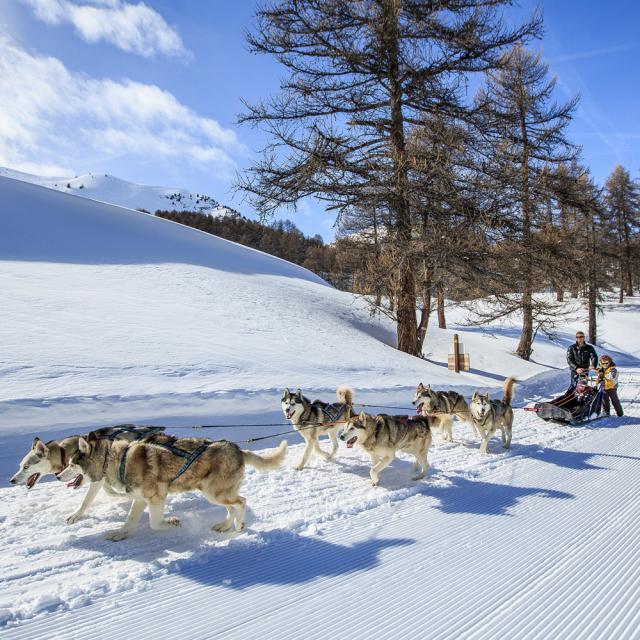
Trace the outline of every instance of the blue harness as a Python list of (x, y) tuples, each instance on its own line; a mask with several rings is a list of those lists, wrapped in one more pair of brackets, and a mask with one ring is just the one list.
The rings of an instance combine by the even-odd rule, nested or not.
[(321, 406), (322, 412), (328, 417), (331, 422), (338, 422), (344, 413), (347, 405), (343, 404), (339, 410), (332, 414), (331, 410), (325, 406)]
[[(175, 455), (185, 458), (185, 462), (174, 477), (170, 482), (174, 481), (182, 475), (197, 459), (209, 446), (212, 442), (206, 442), (191, 452), (185, 450), (166, 443), (154, 443), (155, 445), (163, 448)], [(119, 466), (119, 478), (122, 484), (125, 484), (126, 461), (129, 448), (128, 444), (123, 453)]]

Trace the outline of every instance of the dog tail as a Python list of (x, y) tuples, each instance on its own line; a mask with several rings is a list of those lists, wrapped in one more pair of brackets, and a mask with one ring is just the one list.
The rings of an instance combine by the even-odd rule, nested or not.
[(250, 465), (261, 471), (267, 471), (274, 470), (281, 465), (287, 453), (287, 443), (284, 439), (280, 444), (277, 450), (273, 453), (265, 456), (261, 456), (247, 450), (242, 450), (245, 463)]
[(353, 405), (353, 400), (354, 396), (353, 391), (350, 387), (345, 386), (341, 386), (336, 389), (336, 395), (339, 402), (351, 406)]
[(506, 406), (510, 406), (513, 396), (513, 385), (518, 382), (514, 376), (510, 376), (505, 382), (504, 387), (504, 393), (503, 402)]

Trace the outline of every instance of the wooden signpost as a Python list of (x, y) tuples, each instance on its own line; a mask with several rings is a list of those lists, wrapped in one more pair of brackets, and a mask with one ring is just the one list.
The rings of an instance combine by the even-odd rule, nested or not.
[(454, 338), (453, 353), (448, 355), (448, 369), (453, 370), (458, 373), (461, 371), (470, 371), (470, 358), (469, 354), (464, 353), (464, 347), (460, 344), (458, 335), (454, 333)]

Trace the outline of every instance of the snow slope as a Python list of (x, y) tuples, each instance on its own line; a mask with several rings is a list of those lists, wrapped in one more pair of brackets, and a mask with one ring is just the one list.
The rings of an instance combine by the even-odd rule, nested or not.
[[(509, 322), (479, 331), (462, 328), (462, 312), (449, 309), (452, 330), (429, 329), (427, 361), (419, 361), (394, 351), (392, 326), (369, 316), (363, 303), (295, 265), (164, 220), (0, 177), (0, 345), (0, 475), (6, 487), (0, 488), (0, 629), (6, 639), (84, 638), (334, 638), (638, 638), (640, 561), (637, 528), (640, 511), (640, 380), (637, 300), (607, 305), (600, 324), (605, 347), (622, 366), (621, 398), (627, 415), (576, 428), (550, 425), (517, 407), (512, 451), (503, 452), (496, 437), (484, 457), (466, 425), (454, 427), (455, 443), (435, 442), (430, 452), (431, 471), (424, 482), (410, 483), (410, 458), (403, 454), (383, 473), (381, 487), (368, 484), (369, 461), (358, 451), (341, 448), (335, 463), (314, 459), (303, 473), (292, 469), (302, 453), (299, 436), (287, 434), (291, 450), (282, 468), (267, 475), (249, 469), (243, 492), (248, 502), (248, 530), (240, 535), (211, 533), (209, 526), (223, 516), (197, 493), (172, 496), (167, 509), (183, 521), (181, 529), (152, 533), (146, 515), (127, 542), (107, 543), (103, 533), (120, 525), (125, 506), (100, 498), (84, 519), (70, 527), (63, 521), (83, 497), (54, 481), (42, 481), (31, 492), (5, 484), (36, 433), (52, 438), (126, 420), (174, 425), (175, 432), (241, 440), (274, 431), (240, 424), (282, 422), (278, 401), (282, 386), (298, 387), (328, 398), (337, 384), (351, 383), (359, 401), (407, 408), (418, 380), (468, 393), (475, 387), (498, 391), (506, 374), (520, 377), (516, 405), (563, 390), (567, 379), (563, 351), (585, 316), (580, 309), (555, 342), (537, 338), (532, 364), (513, 357), (518, 330)], [(456, 376), (444, 367), (453, 331), (459, 332), (472, 360), (473, 371)], [(211, 421), (239, 425), (206, 433), (176, 426)], [(252, 446), (276, 446), (279, 437)]]
[(160, 187), (136, 184), (107, 174), (91, 173), (73, 177), (43, 177), (0, 167), (0, 176), (19, 180), (82, 197), (133, 209), (143, 209), (152, 214), (160, 210), (195, 211), (216, 216), (224, 216), (236, 211), (219, 203), (212, 197), (182, 189)]
[[(472, 389), (476, 386), (498, 388), (506, 375), (554, 377), (545, 364), (523, 362), (511, 354), (507, 343), (469, 332), (463, 341), (472, 355), (473, 372), (459, 376), (444, 367), (453, 332), (432, 329), (427, 340), (431, 350), (428, 361), (421, 361), (393, 350), (396, 333), (388, 321), (372, 319), (363, 301), (335, 289), (307, 270), (266, 254), (146, 214), (74, 197), (19, 181), (0, 177), (0, 277), (5, 321), (0, 324), (2, 387), (0, 391), (0, 428), (51, 428), (62, 425), (96, 425), (126, 420), (218, 421), (239, 411), (278, 411), (279, 392), (286, 386), (331, 396), (337, 384), (352, 384), (362, 402), (376, 401), (383, 387), (386, 404), (407, 405), (419, 380)], [(541, 345), (547, 363), (556, 366), (564, 359), (562, 345)]]

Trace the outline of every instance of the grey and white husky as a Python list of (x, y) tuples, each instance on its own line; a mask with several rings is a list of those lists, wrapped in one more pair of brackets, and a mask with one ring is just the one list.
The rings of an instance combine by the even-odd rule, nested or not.
[[(28, 490), (33, 488), (43, 476), (60, 473), (67, 465), (72, 456), (78, 451), (78, 443), (81, 438), (87, 438), (87, 435), (71, 435), (59, 441), (51, 440), (45, 443), (38, 436), (34, 439), (31, 448), (19, 463), (19, 470), (10, 480), (11, 484), (20, 484), (24, 481)], [(128, 424), (100, 429), (94, 432), (98, 438), (108, 441), (119, 440), (131, 441), (151, 436), (163, 431), (161, 427), (138, 427)], [(91, 484), (78, 510), (66, 518), (67, 524), (72, 524), (78, 521), (92, 504), (101, 488), (113, 499), (129, 498), (114, 491), (100, 482)]]
[(509, 377), (504, 384), (504, 393), (503, 400), (490, 400), (489, 394), (474, 393), (469, 406), (473, 424), (480, 434), (482, 439), (480, 453), (487, 453), (488, 443), (497, 428), (501, 429), (501, 436), (504, 449), (510, 448), (512, 436), (512, 428), (514, 415), (511, 405), (513, 394), (513, 385), (518, 381), (513, 377)]
[(430, 423), (433, 419), (426, 416), (391, 416), (384, 414), (380, 414), (374, 417), (362, 411), (358, 416), (352, 417), (341, 432), (340, 438), (350, 448), (357, 444), (370, 455), (372, 463), (370, 474), (372, 486), (378, 486), (380, 472), (392, 462), (398, 450), (411, 454), (415, 457), (414, 470), (418, 472), (412, 479), (416, 481), (422, 479), (428, 471), (428, 449), (432, 440)]
[[(353, 414), (353, 391), (347, 387), (338, 387), (336, 393), (338, 403), (329, 403), (318, 400), (312, 402), (302, 394), (299, 388), (293, 395), (288, 388), (284, 390), (281, 400), (281, 404), (284, 415), (291, 423), (294, 429), (299, 432), (305, 441), (305, 447), (301, 461), (294, 469), (301, 470), (307, 463), (313, 450), (326, 460), (330, 460), (335, 455), (338, 446), (337, 435), (339, 428), (345, 424)], [(319, 439), (320, 435), (326, 435), (330, 438), (332, 447), (329, 453), (322, 450), (319, 445)]]
[(449, 442), (453, 441), (452, 426), (454, 416), (465, 423), (470, 421), (469, 407), (462, 395), (454, 391), (435, 391), (431, 389), (430, 385), (424, 386), (421, 381), (417, 388), (412, 402), (422, 415), (430, 416), (436, 419), (432, 423), (432, 427), (440, 429), (442, 433), (442, 439)]
[(126, 491), (133, 500), (127, 520), (122, 527), (107, 534), (107, 540), (124, 540), (131, 532), (148, 506), (150, 527), (156, 531), (181, 525), (176, 517), (165, 518), (165, 502), (168, 494), (200, 490), (210, 503), (224, 505), (227, 510), (227, 518), (211, 528), (216, 531), (228, 531), (233, 525), (238, 532), (245, 528), (246, 499), (239, 494), (246, 463), (264, 472), (275, 469), (282, 463), (287, 451), (287, 444), (284, 440), (272, 454), (262, 455), (240, 449), (235, 443), (194, 438), (176, 438), (164, 435), (134, 442), (100, 440), (91, 432), (87, 439), (79, 438), (77, 452), (72, 456), (66, 469), (57, 476), (74, 487), (83, 486), (86, 482), (103, 483), (119, 491)]

